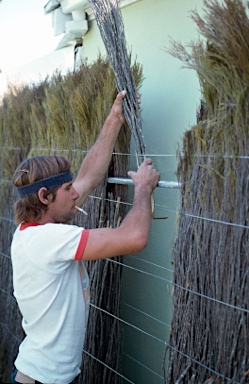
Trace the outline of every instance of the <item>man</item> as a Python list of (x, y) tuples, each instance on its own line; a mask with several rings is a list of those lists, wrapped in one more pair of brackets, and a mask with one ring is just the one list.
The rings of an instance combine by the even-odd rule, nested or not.
[(14, 235), (11, 247), (14, 293), (23, 317), (23, 326), (26, 336), (19, 348), (19, 353), (15, 362), (16, 369), (12, 375), (11, 383), (44, 383), (63, 384), (74, 383), (80, 372), (81, 359), (89, 308), (89, 282), (83, 261), (101, 259), (139, 252), (147, 245), (151, 220), (151, 195), (159, 180), (159, 175), (153, 167), (151, 159), (146, 159), (136, 172), (128, 172), (135, 184), (133, 206), (118, 228), (106, 228), (86, 230), (80, 227), (67, 224), (77, 212), (76, 207), (81, 205), (93, 189), (97, 187), (105, 175), (109, 164), (116, 138), (124, 121), (122, 101), (127, 91), (122, 91), (118, 95), (97, 140), (83, 161), (75, 181), (72, 181), (69, 161), (62, 156), (39, 156), (25, 160), (14, 173), (13, 182), (17, 189), (20, 198), (15, 205), (15, 217), (19, 225)]

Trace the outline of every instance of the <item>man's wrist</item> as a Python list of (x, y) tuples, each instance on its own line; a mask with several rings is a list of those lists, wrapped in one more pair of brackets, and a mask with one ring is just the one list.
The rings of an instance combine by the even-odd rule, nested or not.
[(150, 196), (152, 194), (153, 190), (153, 188), (148, 184), (143, 183), (139, 183), (134, 185), (135, 189), (135, 194), (138, 194)]
[(121, 127), (124, 124), (125, 120), (124, 116), (121, 114), (117, 114), (115, 111), (111, 110), (107, 118), (108, 119), (110, 119), (110, 121), (113, 121), (111, 122), (118, 125), (119, 123)]

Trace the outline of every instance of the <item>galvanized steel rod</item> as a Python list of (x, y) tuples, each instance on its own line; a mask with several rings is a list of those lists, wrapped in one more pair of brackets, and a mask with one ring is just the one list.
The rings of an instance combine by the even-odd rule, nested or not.
[[(111, 184), (128, 185), (134, 185), (133, 180), (127, 178), (109, 177), (107, 180), (107, 182)], [(181, 185), (180, 183), (172, 181), (159, 181), (157, 187), (162, 188), (179, 189)]]

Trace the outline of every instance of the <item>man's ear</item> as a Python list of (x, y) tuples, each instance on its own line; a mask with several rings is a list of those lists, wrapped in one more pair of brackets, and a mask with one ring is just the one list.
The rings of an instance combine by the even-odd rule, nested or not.
[(44, 197), (44, 195), (47, 191), (47, 188), (43, 187), (39, 189), (38, 194), (39, 199), (44, 205), (48, 205), (50, 201), (48, 198), (48, 196), (46, 197)]

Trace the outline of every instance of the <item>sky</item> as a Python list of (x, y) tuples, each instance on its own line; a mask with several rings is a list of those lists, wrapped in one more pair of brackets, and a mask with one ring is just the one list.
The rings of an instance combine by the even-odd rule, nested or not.
[(52, 21), (51, 14), (47, 15), (44, 14), (44, 5), (49, 1), (43, 0), (2, 0), (0, 3), (0, 69), (3, 73), (37, 59), (50, 53), (55, 49), (61, 37), (54, 37), (54, 32), (52, 26)]

